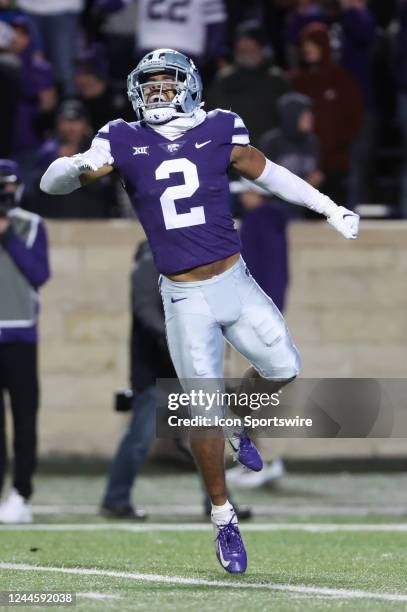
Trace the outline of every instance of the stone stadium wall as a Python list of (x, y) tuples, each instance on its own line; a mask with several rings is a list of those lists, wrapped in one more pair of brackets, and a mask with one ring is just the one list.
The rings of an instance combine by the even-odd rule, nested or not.
[[(41, 350), (42, 403), (40, 422), (40, 452), (43, 457), (54, 455), (110, 456), (127, 418), (112, 411), (112, 395), (116, 388), (126, 386), (128, 369), (129, 301), (129, 274), (133, 252), (144, 233), (135, 221), (103, 222), (48, 222), (53, 278), (42, 291)], [(291, 284), (286, 315), (293, 336), (302, 356), (304, 377), (405, 377), (407, 368), (407, 222), (363, 222), (360, 238), (354, 242), (345, 241), (324, 223), (292, 224), (290, 231), (290, 256)], [(370, 456), (407, 455), (406, 440), (270, 440), (263, 443), (269, 457), (278, 453), (293, 457)], [(226, 374), (237, 377), (246, 366), (243, 359), (228, 349), (226, 353)]]

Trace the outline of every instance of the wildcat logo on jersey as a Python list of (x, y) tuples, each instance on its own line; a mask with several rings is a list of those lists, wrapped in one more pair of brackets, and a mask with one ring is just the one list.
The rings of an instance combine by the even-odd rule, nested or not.
[(182, 148), (186, 141), (177, 141), (179, 142), (164, 143), (160, 143), (160, 145), (164, 150), (172, 155), (176, 153)]
[(149, 150), (149, 146), (148, 145), (146, 146), (141, 146), (137, 147), (133, 146), (133, 156), (138, 155), (145, 154), (143, 155), (148, 155), (149, 153), (148, 148)]

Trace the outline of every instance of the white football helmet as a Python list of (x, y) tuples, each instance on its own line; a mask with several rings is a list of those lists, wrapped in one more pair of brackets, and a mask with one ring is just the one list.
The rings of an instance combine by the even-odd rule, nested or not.
[[(127, 92), (138, 119), (154, 124), (164, 123), (175, 117), (184, 116), (190, 116), (201, 106), (202, 94), (202, 82), (199, 72), (191, 59), (181, 53), (171, 49), (157, 49), (145, 55), (134, 70), (129, 74), (127, 82)], [(169, 75), (169, 80), (151, 80), (152, 75)], [(165, 92), (170, 89), (175, 91), (174, 97), (170, 100)]]

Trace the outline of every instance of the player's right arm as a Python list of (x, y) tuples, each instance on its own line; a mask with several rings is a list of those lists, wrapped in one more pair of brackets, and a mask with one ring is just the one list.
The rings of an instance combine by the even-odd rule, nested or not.
[(114, 160), (111, 154), (109, 141), (106, 135), (108, 132), (108, 125), (101, 129), (93, 140), (90, 148), (85, 152), (69, 157), (61, 157), (51, 163), (47, 170), (42, 177), (40, 183), (41, 190), (49, 194), (58, 195), (68, 194), (81, 187), (110, 173), (114, 170)]

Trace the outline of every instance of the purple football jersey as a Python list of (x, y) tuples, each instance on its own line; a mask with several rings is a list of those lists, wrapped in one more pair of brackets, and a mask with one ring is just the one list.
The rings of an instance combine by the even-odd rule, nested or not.
[(236, 144), (249, 144), (248, 133), (241, 118), (230, 111), (216, 110), (208, 113), (204, 121), (175, 140), (169, 140), (149, 126), (140, 122), (128, 123), (121, 119), (108, 123), (108, 131), (98, 133), (97, 137), (108, 139), (116, 167), (121, 174), (134, 209), (144, 229), (152, 249), (156, 266), (162, 274), (172, 274), (222, 259), (240, 251), (240, 241), (230, 212), (228, 179), (227, 174), (232, 147)]

